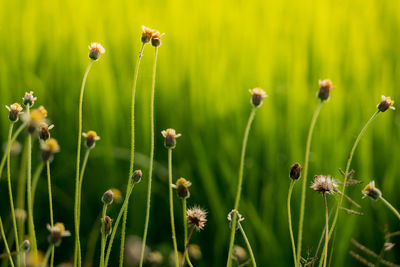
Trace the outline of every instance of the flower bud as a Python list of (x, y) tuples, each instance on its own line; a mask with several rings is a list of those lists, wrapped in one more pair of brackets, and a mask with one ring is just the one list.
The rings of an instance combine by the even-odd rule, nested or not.
[(330, 96), (330, 91), (334, 89), (334, 87), (332, 84), (331, 80), (327, 79), (323, 80), (319, 80), (319, 83), (320, 89), (317, 94), (317, 97), (321, 99), (321, 101), (328, 100)]
[(251, 100), (251, 104), (255, 107), (257, 107), (261, 106), (263, 102), (263, 98), (267, 97), (265, 91), (260, 88), (253, 88), (255, 89), (250, 89), (249, 92), (250, 92), (252, 96)]
[(27, 252), (30, 250), (31, 244), (30, 246), (30, 241), (28, 240), (24, 240), (22, 244), (21, 245), (21, 250), (26, 253)]
[(39, 138), (40, 139), (44, 141), (48, 140), (50, 137), (50, 130), (55, 127), (53, 126), (55, 125), (50, 125), (50, 126), (45, 122), (41, 122), (38, 130)]
[(94, 42), (89, 46), (90, 51), (88, 55), (90, 59), (96, 61), (100, 58), (101, 54), (103, 54), (105, 53), (105, 49), (103, 48), (101, 44)]
[(33, 91), (28, 92), (30, 93), (26, 92), (25, 94), (23, 98), (22, 97), (23, 103), (22, 101), (23, 105), (28, 106), (28, 104), (31, 108), (34, 104), (34, 103), (37, 99), (38, 98), (33, 96)]
[(290, 172), (289, 177), (294, 180), (296, 180), (300, 178), (301, 176), (302, 166), (298, 163), (293, 164), (290, 168)]
[(144, 43), (149, 43), (155, 30), (149, 28), (144, 26), (142, 26), (142, 32), (143, 30), (141, 37), (141, 42)]
[(19, 103), (15, 103), (11, 105), (10, 104), (10, 108), (9, 106), (5, 106), (9, 111), (9, 119), (11, 122), (15, 122), (18, 121), (19, 117), (19, 116), (22, 112), (23, 109)]
[(395, 107), (393, 106), (394, 102), (390, 97), (385, 97), (383, 94), (381, 97), (381, 101), (377, 106), (378, 110), (382, 112), (384, 112), (388, 109), (391, 108), (389, 109), (395, 110)]
[(109, 216), (105, 216), (105, 218), (101, 221), (103, 221), (103, 225), (102, 230), (104, 230), (105, 235), (110, 235), (112, 231), (112, 227), (113, 219), (112, 220)]
[(102, 202), (107, 205), (113, 204), (112, 203), (114, 199), (114, 192), (112, 190), (108, 190), (103, 194), (102, 198)]
[(152, 33), (151, 44), (153, 47), (157, 47), (161, 46), (161, 39), (160, 39), (164, 34), (165, 33), (161, 34), (159, 33), (161, 32), (154, 30), (153, 35)]
[(82, 133), (82, 134), (86, 139), (85, 144), (87, 148), (91, 149), (95, 147), (96, 141), (100, 140), (100, 138), (95, 131), (89, 131), (86, 133)]
[(366, 185), (362, 192), (364, 196), (364, 197), (368, 196), (375, 200), (378, 200), (382, 195), (381, 191), (377, 188), (375, 187), (375, 183), (376, 182), (372, 181), (370, 183)]
[(41, 142), (41, 150), (40, 154), (43, 161), (51, 161), (53, 158), (54, 154), (59, 152), (60, 150), (59, 144), (58, 143), (56, 139), (52, 138), (50, 138), (43, 142)]
[(166, 129), (161, 132), (164, 137), (165, 137), (165, 141), (164, 144), (167, 149), (174, 149), (176, 145), (176, 138), (180, 137), (182, 135), (180, 134), (176, 134), (176, 132), (174, 129), (170, 128)]
[(63, 223), (57, 223), (52, 227), (49, 225), (47, 225), (47, 229), (50, 231), (50, 235), (48, 236), (48, 240), (50, 244), (52, 244), (56, 246), (59, 246), (61, 243), (63, 237), (67, 237), (71, 235), (69, 231), (64, 229), (66, 228), (65, 227)]
[(186, 179), (181, 177), (181, 178), (178, 179), (175, 185), (172, 185), (172, 187), (176, 189), (178, 197), (183, 198), (185, 199), (190, 197), (189, 187), (191, 186), (191, 182), (187, 181)]
[(142, 177), (142, 175), (143, 175), (141, 170), (135, 170), (132, 175), (132, 179), (135, 183), (139, 183), (141, 181)]

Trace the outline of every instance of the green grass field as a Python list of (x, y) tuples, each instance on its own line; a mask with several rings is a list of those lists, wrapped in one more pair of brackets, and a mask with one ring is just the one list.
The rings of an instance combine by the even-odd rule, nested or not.
[[(286, 203), (289, 184), (289, 166), (297, 161), (303, 164), (307, 132), (317, 102), (318, 79), (331, 78), (336, 88), (332, 91), (330, 101), (324, 104), (314, 133), (308, 181), (315, 174), (328, 174), (342, 180), (338, 168), (345, 168), (347, 157), (354, 140), (364, 124), (375, 111), (381, 95), (391, 96), (395, 101), (400, 99), (400, 5), (397, 0), (337, 1), (227, 1), (185, 1), (181, 0), (159, 1), (44, 1), (0, 0), (0, 104), (4, 106), (20, 100), (25, 91), (34, 90), (39, 104), (46, 107), (55, 126), (51, 135), (59, 140), (61, 151), (52, 163), (54, 215), (56, 221), (63, 221), (72, 234), (74, 229), (74, 193), (79, 89), (87, 62), (88, 45), (93, 41), (100, 42), (107, 51), (90, 71), (85, 94), (83, 131), (94, 129), (101, 137), (89, 160), (83, 188), (81, 227), (83, 254), (87, 249), (87, 241), (102, 207), (100, 199), (105, 190), (114, 187), (125, 193), (129, 167), (130, 121), (130, 96), (135, 62), (140, 46), (141, 24), (166, 32), (159, 50), (156, 87), (155, 112), (156, 146), (153, 191), (148, 244), (152, 249), (162, 251), (166, 259), (172, 248), (168, 210), (167, 153), (160, 131), (171, 126), (182, 134), (174, 151), (174, 179), (184, 177), (192, 182), (189, 206), (198, 204), (207, 209), (209, 221), (204, 231), (193, 236), (193, 242), (200, 245), (204, 257), (195, 266), (224, 266), (227, 255), (230, 231), (226, 215), (233, 208), (243, 133), (251, 109), (249, 88), (262, 87), (269, 96), (257, 113), (249, 139), (244, 171), (244, 183), (240, 211), (246, 219), (242, 223), (251, 242), (259, 266), (293, 266), (287, 219)], [(373, 180), (395, 207), (400, 208), (399, 183), (400, 112), (396, 110), (380, 114), (364, 136), (356, 152), (352, 167), (356, 170), (356, 178), (366, 183)], [(356, 266), (360, 264), (349, 255), (349, 249), (359, 252), (349, 241), (354, 238), (379, 254), (384, 241), (384, 228), (387, 223), (390, 232), (399, 231), (399, 220), (381, 203), (362, 198), (361, 186), (351, 188), (347, 193), (362, 206), (363, 216), (347, 215), (342, 211), (337, 231), (332, 266)], [(142, 236), (144, 223), (150, 141), (150, 106), (151, 74), (154, 50), (149, 44), (145, 49), (138, 81), (136, 115), (136, 167), (144, 171), (143, 181), (134, 189), (129, 208), (128, 234)], [(324, 226), (322, 197), (308, 188), (303, 247), (303, 256), (314, 253)], [(44, 172), (39, 183), (35, 207), (35, 224), (38, 234), (38, 245), (41, 250), (47, 249), (48, 204), (46, 179)], [(56, 251), (56, 263), (72, 262), (74, 238), (70, 236)], [(0, 182), (0, 214), (6, 222), (10, 212), (5, 175)], [(297, 183), (292, 200), (293, 222), (296, 238), (300, 203), (300, 183)], [(9, 121), (4, 107), (0, 119), (0, 138), (6, 143)], [(181, 203), (176, 199), (175, 205), (178, 240), (182, 245)], [(399, 264), (400, 246), (395, 246), (384, 258)], [(118, 232), (111, 259), (114, 267), (118, 264), (119, 236)], [(19, 159), (12, 158), (14, 188), (16, 193)], [(39, 160), (38, 142), (33, 151), (33, 169)], [(120, 206), (111, 207), (111, 215), (116, 216)], [(329, 206), (334, 207), (335, 197), (329, 197)], [(245, 246), (238, 233), (236, 243)], [(97, 266), (99, 246), (93, 261)]]

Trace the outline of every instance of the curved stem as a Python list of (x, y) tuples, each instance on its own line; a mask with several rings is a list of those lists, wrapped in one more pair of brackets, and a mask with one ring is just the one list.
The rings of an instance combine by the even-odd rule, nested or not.
[(253, 251), (252, 250), (250, 243), (240, 222), (238, 222), (238, 225), (244, 239), (250, 255), (250, 257), (254, 267), (257, 267), (256, 262)]
[(54, 248), (54, 245), (50, 245), (44, 257), (44, 259), (41, 265), (41, 267), (46, 267), (50, 257), (51, 252)]
[(8, 246), (7, 240), (5, 235), (2, 221), (1, 216), (0, 219), (0, 229), (3, 241), (4, 241), (6, 251), (9, 258), (10, 264), (13, 267), (14, 267), (14, 263), (12, 258), (11, 253)]
[[(237, 212), (239, 205), (241, 194), (243, 178), (243, 174), (245, 155), (248, 139), (249, 134), (251, 127), (253, 121), (256, 113), (257, 108), (253, 107), (249, 117), (245, 131), (242, 145), (240, 163), (239, 168), (238, 183), (236, 196), (235, 201), (234, 208)], [(236, 213), (235, 213), (232, 220), (231, 231), (230, 239), (229, 248), (227, 263), (227, 267), (231, 267), (232, 265), (232, 259), (231, 257), (234, 244), (235, 235), (236, 229), (237, 218)]]
[(41, 173), (42, 172), (45, 165), (45, 163), (44, 162), (40, 162), (35, 171), (33, 175), (32, 182), (32, 206), (34, 206), (35, 199), (35, 195), (37, 187), (37, 186)]
[(171, 185), (172, 185), (172, 150), (170, 147), (168, 150), (168, 168), (169, 178), (168, 182), (169, 194), (170, 217), (171, 225), (172, 238), (174, 250), (174, 255), (175, 263), (176, 267), (179, 267), (179, 261), (177, 245), (176, 239), (175, 226), (174, 216), (173, 197), (173, 193)]
[(324, 267), (326, 267), (328, 258), (328, 244), (329, 240), (328, 238), (329, 222), (328, 209), (326, 195), (327, 194), (323, 193), (324, 202), (325, 210), (325, 217), (326, 221), (325, 232), (325, 248), (324, 261)]
[(75, 216), (75, 249), (74, 262), (74, 266), (81, 266), (81, 253), (80, 248), (79, 229), (79, 225), (80, 219), (78, 216), (79, 192), (80, 158), (81, 147), (82, 129), (82, 123), (83, 103), (84, 91), (87, 78), (93, 62), (91, 59), (86, 69), (82, 82), (80, 92), (79, 106), (78, 115), (78, 132), (77, 155), (76, 170), (75, 193), (75, 206), (74, 210)]
[(397, 209), (392, 206), (386, 199), (381, 196), (380, 198), (383, 202), (396, 216), (400, 221), (400, 214), (397, 210)]
[(309, 161), (310, 151), (313, 133), (317, 119), (322, 107), (323, 103), (321, 100), (317, 106), (314, 112), (311, 122), (309, 130), (307, 139), (305, 155), (304, 172), (302, 184), (301, 200), (300, 207), (299, 225), (298, 232), (297, 249), (296, 262), (295, 266), (299, 266), (299, 262), (301, 258), (302, 242), (303, 229), (304, 217), (306, 197), (307, 177), (308, 173)]
[[(188, 249), (190, 240), (194, 231), (195, 227), (193, 226), (191, 229), (191, 230), (188, 237), (187, 236), (187, 241), (185, 243), (184, 250), (184, 254), (182, 258), (182, 260), (181, 267), (184, 267), (185, 262), (185, 258), (188, 254)], [(190, 264), (191, 267), (192, 265), (193, 264), (189, 263), (190, 261), (187, 263)]]
[[(51, 181), (50, 168), (50, 164), (48, 160), (46, 162), (47, 173), (48, 187), (49, 202), (50, 216), (50, 224), (52, 228), (54, 224), (53, 213), (52, 196)], [(51, 253), (50, 267), (53, 267), (54, 263), (54, 246), (52, 246)]]
[(291, 198), (294, 185), (296, 180), (292, 180), (289, 189), (287, 204), (288, 214), (288, 219), (289, 231), (291, 240), (293, 256), (294, 264), (297, 265), (296, 254), (296, 250), (294, 237), (293, 232), (291, 214)]
[[(81, 196), (83, 180), (84, 175), (87, 163), (91, 149), (87, 149), (85, 153), (84, 159), (82, 165), (80, 173), (79, 183), (78, 196), (78, 210), (77, 215), (80, 219), (81, 209)], [(80, 227), (80, 222), (78, 222), (78, 227)]]
[(184, 239), (185, 249), (184, 247), (185, 253), (184, 258), (186, 258), (186, 260), (189, 266), (192, 267), (193, 267), (193, 265), (190, 260), (189, 253), (186, 252), (186, 247), (188, 243), (188, 231), (187, 224), (186, 209), (187, 203), (186, 198), (182, 198), (182, 204), (183, 216), (184, 234)]
[(101, 228), (101, 245), (100, 262), (100, 267), (104, 267), (104, 263), (105, 263), (104, 259), (105, 253), (104, 255), (105, 250), (106, 236), (105, 229), (104, 224), (105, 226), (105, 220), (107, 208), (108, 205), (106, 204), (104, 204), (103, 207), (101, 223), (102, 223)]

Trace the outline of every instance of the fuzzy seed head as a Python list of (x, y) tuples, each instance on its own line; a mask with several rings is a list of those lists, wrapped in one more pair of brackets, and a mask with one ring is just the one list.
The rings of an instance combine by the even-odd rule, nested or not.
[(176, 138), (178, 138), (182, 135), (180, 134), (176, 134), (176, 133), (175, 129), (169, 128), (165, 130), (164, 130), (161, 132), (165, 140), (164, 144), (167, 149), (174, 149), (176, 145)]
[(370, 183), (366, 185), (362, 191), (362, 193), (364, 196), (364, 197), (368, 196), (375, 200), (378, 200), (382, 195), (381, 191), (377, 188), (375, 187), (375, 183), (376, 182), (372, 181)]
[(321, 101), (325, 101), (329, 99), (330, 95), (330, 91), (334, 89), (335, 88), (332, 83), (331, 80), (327, 79), (323, 79), (325, 80), (319, 80), (319, 84), (320, 88), (317, 94), (317, 97), (321, 99)]
[(29, 105), (30, 107), (34, 105), (34, 103), (37, 99), (38, 98), (33, 96), (33, 91), (28, 92), (30, 93), (26, 92), (25, 94), (23, 98), (22, 97), (23, 103), (22, 101), (23, 105), (27, 106)]
[(186, 198), (185, 199), (190, 197), (189, 187), (191, 186), (191, 182), (187, 181), (186, 179), (181, 177), (177, 180), (175, 185), (170, 185), (177, 190), (177, 193), (178, 197), (182, 198)]
[(94, 42), (90, 44), (89, 49), (90, 51), (88, 55), (90, 59), (96, 61), (100, 58), (101, 54), (104, 54), (105, 52), (105, 50), (101, 44), (96, 42)]
[(6, 108), (9, 112), (9, 119), (11, 122), (15, 122), (18, 121), (19, 117), (19, 116), (22, 112), (23, 109), (19, 103), (15, 103), (9, 106), (5, 106)]
[(289, 177), (294, 180), (298, 180), (301, 176), (302, 166), (298, 163), (293, 164), (290, 168), (290, 172)]
[(252, 95), (251, 99), (251, 103), (254, 107), (258, 107), (262, 105), (263, 102), (263, 98), (267, 97), (267, 95), (263, 89), (259, 88), (255, 88), (253, 89), (249, 89), (250, 94)]
[(237, 216), (236, 223), (237, 221), (235, 229), (238, 230), (239, 228), (239, 223), (244, 220), (244, 218), (237, 210), (233, 209), (234, 210), (230, 210), (232, 211), (228, 213), (227, 218), (229, 222), (229, 227), (232, 228), (233, 219), (235, 215)]
[(68, 237), (72, 234), (67, 230), (66, 231), (64, 224), (59, 222), (52, 227), (48, 224), (47, 227), (50, 233), (48, 240), (50, 244), (54, 244), (55, 246), (59, 246), (61, 243), (63, 237)]
[(383, 94), (381, 97), (381, 101), (377, 106), (378, 110), (382, 112), (384, 112), (390, 108), (390, 109), (395, 110), (394, 103), (394, 101), (389, 97), (385, 97)]
[(95, 147), (96, 141), (100, 140), (100, 136), (98, 136), (96, 132), (91, 130), (86, 133), (82, 133), (82, 134), (86, 139), (85, 143), (86, 147), (90, 149)]
[(321, 193), (333, 194), (334, 193), (336, 188), (337, 188), (337, 184), (334, 181), (330, 176), (319, 175), (315, 175), (314, 177), (314, 181), (310, 187), (315, 191)]
[(141, 181), (143, 174), (141, 170), (135, 170), (132, 175), (132, 178), (135, 183), (139, 183)]
[(186, 214), (187, 219), (189, 226), (195, 227), (194, 228), (198, 231), (199, 231), (203, 229), (207, 221), (206, 216), (207, 216), (207, 212), (201, 208), (197, 206), (194, 206), (194, 207), (187, 209)]
[(102, 198), (102, 202), (107, 205), (113, 204), (112, 203), (114, 199), (114, 192), (112, 190), (108, 190), (103, 194)]

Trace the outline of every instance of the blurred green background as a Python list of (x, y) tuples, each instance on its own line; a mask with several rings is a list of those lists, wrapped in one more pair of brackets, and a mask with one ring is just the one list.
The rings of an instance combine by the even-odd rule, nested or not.
[[(400, 66), (400, 4), (398, 0), (272, 1), (186, 1), (182, 0), (160, 1), (40, 1), (2, 0), (0, 4), (0, 99), (3, 106), (20, 100), (25, 91), (34, 90), (38, 98), (37, 105), (45, 105), (55, 126), (51, 135), (58, 139), (62, 149), (52, 164), (55, 221), (63, 221), (68, 229), (73, 230), (74, 189), (79, 88), (88, 60), (88, 45), (93, 41), (101, 42), (107, 51), (90, 71), (85, 94), (83, 130), (95, 129), (101, 137), (89, 161), (83, 187), (81, 228), (83, 252), (87, 251), (89, 234), (97, 222), (103, 192), (113, 186), (124, 192), (128, 172), (130, 132), (130, 95), (135, 61), (140, 47), (141, 24), (166, 32), (159, 53), (156, 93), (156, 160), (148, 245), (155, 250), (161, 250), (166, 256), (171, 247), (166, 166), (167, 156), (160, 130), (171, 127), (182, 133), (173, 155), (174, 179), (184, 176), (193, 183), (189, 205), (198, 204), (207, 209), (209, 221), (204, 231), (195, 234), (192, 240), (201, 246), (203, 257), (195, 266), (224, 266), (227, 254), (229, 229), (226, 217), (233, 205), (243, 131), (251, 108), (248, 88), (263, 87), (269, 96), (258, 111), (250, 135), (246, 159), (243, 193), (240, 211), (246, 219), (243, 223), (260, 266), (292, 266), (286, 207), (289, 165), (297, 161), (303, 164), (306, 136), (313, 111), (317, 104), (318, 79), (330, 78), (336, 87), (329, 102), (324, 104), (315, 131), (311, 150), (310, 177), (315, 174), (329, 174), (341, 180), (338, 168), (344, 168), (351, 145), (363, 125), (374, 112), (382, 94), (399, 100)], [(368, 182), (373, 179), (389, 201), (400, 208), (399, 183), (400, 112), (381, 113), (361, 141), (352, 165), (356, 172), (355, 178)], [(337, 234), (333, 266), (351, 266), (359, 264), (347, 253), (350, 249), (360, 252), (349, 242), (352, 237), (377, 252), (382, 249), (385, 223), (392, 232), (399, 230), (399, 222), (381, 203), (361, 198), (360, 187), (349, 189), (350, 195), (362, 205), (363, 217), (342, 213)], [(144, 169), (144, 179), (135, 189), (130, 203), (128, 233), (142, 236), (144, 221), (150, 139), (150, 108), (151, 72), (154, 49), (146, 45), (138, 82), (136, 116), (136, 168)], [(303, 257), (308, 249), (313, 256), (324, 224), (322, 197), (308, 189)], [(47, 250), (45, 225), (49, 222), (46, 180), (43, 172), (39, 185), (35, 206), (35, 221), (40, 249)], [(56, 263), (72, 260), (74, 240), (71, 236), (56, 251)], [(6, 181), (3, 176), (0, 184), (1, 216), (6, 219), (10, 214)], [(296, 237), (300, 195), (300, 182), (292, 199), (294, 226)], [(180, 202), (176, 199), (175, 205), (179, 245), (183, 246)], [(4, 108), (0, 120), (0, 138), (5, 143), (9, 124)], [(400, 248), (397, 246), (384, 257), (400, 263)], [(13, 188), (17, 187), (19, 159), (13, 157)], [(114, 244), (113, 267), (118, 263), (119, 236)], [(34, 169), (39, 159), (37, 143), (33, 153)], [(113, 205), (110, 216), (115, 218), (120, 205)], [(333, 207), (335, 197), (329, 197), (329, 206)], [(243, 245), (241, 236), (237, 235), (237, 243)], [(95, 266), (98, 259), (98, 248), (94, 257)]]

